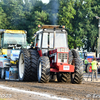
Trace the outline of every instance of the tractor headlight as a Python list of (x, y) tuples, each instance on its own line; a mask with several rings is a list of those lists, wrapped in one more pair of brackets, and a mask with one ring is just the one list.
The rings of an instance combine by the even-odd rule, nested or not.
[(62, 62), (61, 61), (61, 53), (58, 53), (58, 63)]
[(58, 62), (67, 63), (67, 53), (58, 53)]
[(64, 59), (64, 63), (67, 63), (67, 59)]
[(58, 59), (58, 63), (62, 62), (61, 61), (61, 59)]

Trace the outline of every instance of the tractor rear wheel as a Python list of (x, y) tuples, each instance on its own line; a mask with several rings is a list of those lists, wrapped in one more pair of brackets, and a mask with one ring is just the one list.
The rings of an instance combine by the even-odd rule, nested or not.
[(74, 58), (75, 66), (75, 72), (73, 74), (75, 75), (71, 78), (74, 78), (72, 79), (73, 81), (71, 82), (78, 84), (80, 84), (83, 80), (83, 61), (82, 60), (78, 58)]
[(37, 81), (37, 67), (38, 63), (39, 55), (37, 51), (38, 50), (32, 49), (29, 50), (30, 54), (30, 60), (31, 64), (30, 67), (31, 65), (30, 77), (31, 81)]
[(70, 73), (57, 73), (57, 78), (58, 82), (70, 83), (71, 81), (71, 77)]
[(69, 57), (68, 64), (71, 64), (73, 59), (73, 56), (71, 51), (69, 51)]
[(78, 51), (77, 51), (74, 49), (71, 50), (73, 57), (74, 58), (79, 58), (79, 54)]
[(49, 58), (45, 56), (43, 56), (39, 58), (37, 70), (38, 82), (45, 83), (49, 82), (50, 78), (50, 65)]
[(22, 49), (19, 56), (18, 68), (19, 74), (19, 80), (22, 81), (30, 81), (30, 74), (31, 70), (30, 59), (30, 55), (29, 50), (25, 49)]

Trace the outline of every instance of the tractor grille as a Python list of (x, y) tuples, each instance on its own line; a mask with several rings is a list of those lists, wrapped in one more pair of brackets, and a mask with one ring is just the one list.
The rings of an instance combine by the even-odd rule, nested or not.
[(67, 53), (58, 53), (58, 57), (60, 63), (61, 62), (67, 63)]

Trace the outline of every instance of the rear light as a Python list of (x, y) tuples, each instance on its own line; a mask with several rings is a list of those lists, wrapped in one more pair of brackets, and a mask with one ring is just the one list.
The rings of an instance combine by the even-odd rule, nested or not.
[(64, 25), (60, 25), (59, 28), (64, 28), (65, 30), (65, 26)]
[(65, 26), (62, 26), (62, 28), (65, 28)]
[(42, 27), (40, 26), (42, 25), (38, 25), (38, 28)]

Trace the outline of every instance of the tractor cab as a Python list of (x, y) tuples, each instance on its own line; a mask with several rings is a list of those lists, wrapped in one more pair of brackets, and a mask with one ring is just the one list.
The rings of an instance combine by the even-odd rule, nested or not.
[(0, 29), (0, 41), (1, 39), (0, 43), (0, 47), (3, 49), (21, 49), (22, 46), (26, 44), (26, 31), (22, 30), (8, 30)]
[[(48, 51), (56, 49), (59, 50), (64, 50), (64, 48), (66, 48), (65, 51), (68, 51), (68, 45), (67, 36), (67, 32), (64, 28), (59, 26), (60, 25), (51, 25), (53, 26), (48, 25), (44, 25), (42, 26), (40, 31), (36, 32), (35, 45), (36, 46), (42, 50), (42, 54), (45, 55), (47, 55)], [(60, 49), (61, 48), (63, 49)]]
[(0, 55), (7, 56), (9, 55), (12, 50), (18, 50), (16, 52), (21, 50), (22, 47), (25, 46), (26, 42), (26, 31), (22, 30), (12, 30), (0, 29)]

